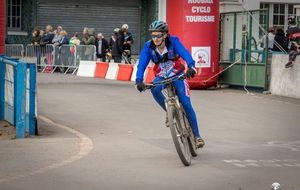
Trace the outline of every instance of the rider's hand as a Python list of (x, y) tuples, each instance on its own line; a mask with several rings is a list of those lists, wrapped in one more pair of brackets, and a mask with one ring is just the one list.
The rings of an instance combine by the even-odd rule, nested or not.
[(189, 67), (186, 73), (186, 77), (189, 78), (193, 78), (194, 77), (196, 73), (196, 69), (193, 67)]
[(145, 91), (145, 87), (146, 88), (144, 83), (142, 82), (137, 82), (136, 85), (137, 90), (140, 92)]

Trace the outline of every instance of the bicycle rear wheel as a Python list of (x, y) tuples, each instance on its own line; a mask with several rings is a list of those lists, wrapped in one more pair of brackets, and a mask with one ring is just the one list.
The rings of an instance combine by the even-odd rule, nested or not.
[(181, 125), (179, 116), (178, 111), (174, 106), (170, 106), (168, 109), (168, 113), (169, 125), (173, 141), (177, 152), (182, 162), (185, 166), (189, 166), (191, 163), (191, 156), (188, 141), (186, 136), (184, 133), (184, 126)]

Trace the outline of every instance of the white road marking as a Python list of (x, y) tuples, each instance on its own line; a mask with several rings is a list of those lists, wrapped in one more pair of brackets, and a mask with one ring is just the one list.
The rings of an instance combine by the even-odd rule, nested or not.
[(276, 159), (268, 160), (238, 160), (235, 159), (231, 160), (223, 160), (223, 162), (239, 167), (243, 168), (248, 167), (300, 167), (300, 161), (298, 160), (285, 159), (283, 160)]
[(94, 147), (92, 140), (86, 135), (76, 130), (66, 126), (56, 123), (49, 119), (45, 117), (39, 115), (39, 119), (43, 120), (44, 122), (51, 123), (51, 124), (63, 129), (73, 134), (77, 137), (79, 138), (79, 143), (78, 141), (77, 145), (79, 149), (78, 153), (63, 161), (59, 162), (40, 168), (36, 170), (27, 172), (23, 174), (21, 174), (14, 176), (10, 176), (0, 179), (0, 183), (7, 182), (34, 175), (44, 173), (47, 171), (61, 167), (71, 163), (80, 159), (87, 155)]
[(271, 142), (266, 142), (268, 143), (263, 145), (265, 146), (272, 147), (283, 148), (288, 149), (294, 152), (296, 152), (300, 151), (300, 141), (292, 141), (288, 142), (280, 141), (269, 141)]

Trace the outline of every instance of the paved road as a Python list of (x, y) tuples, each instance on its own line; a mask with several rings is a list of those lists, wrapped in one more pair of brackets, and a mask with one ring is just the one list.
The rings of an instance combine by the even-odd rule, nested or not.
[[(23, 159), (18, 151), (14, 151), (14, 155), (2, 154), (0, 161), (10, 164), (5, 167), (0, 163), (0, 169), (7, 174), (0, 173), (0, 189), (7, 190), (26, 189), (61, 190), (93, 190), (97, 189), (110, 190), (120, 189), (129, 190), (175, 190), (179, 189), (192, 190), (202, 189), (207, 190), (224, 189), (233, 190), (261, 190), (270, 189), (270, 185), (275, 181), (280, 183), (284, 190), (300, 190), (300, 100), (259, 94), (248, 95), (244, 91), (230, 90), (212, 90), (192, 91), (193, 104), (197, 113), (203, 136), (206, 140), (206, 146), (192, 162), (191, 167), (184, 167), (179, 160), (172, 142), (169, 130), (163, 126), (165, 114), (161, 110), (152, 100), (150, 93), (137, 93), (130, 82), (123, 82), (71, 76), (40, 74), (38, 92), (38, 112), (43, 117), (40, 121), (41, 136), (23, 140), (8, 141), (0, 142), (0, 149), (2, 153), (4, 144), (12, 148), (4, 149), (8, 152), (20, 146), (26, 147), (28, 151), (22, 151)], [(9, 159), (21, 161), (19, 163), (13, 162)]]

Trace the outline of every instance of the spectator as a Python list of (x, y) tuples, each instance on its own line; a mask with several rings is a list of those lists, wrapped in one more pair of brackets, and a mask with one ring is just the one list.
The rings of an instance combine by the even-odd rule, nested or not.
[(300, 48), (299, 44), (295, 43), (297, 42), (293, 42), (292, 41), (290, 50), (289, 55), (289, 59), (288, 63), (285, 64), (285, 68), (287, 68), (292, 67), (297, 56), (298, 55), (300, 55)]
[(35, 28), (32, 34), (32, 37), (31, 44), (35, 45), (39, 45), (41, 41), (40, 30), (39, 28)]
[[(76, 51), (78, 46), (80, 45), (79, 34), (76, 32), (72, 38), (71, 38), (69, 43), (70, 45), (70, 58), (69, 62), (73, 65), (72, 66), (78, 65), (76, 64), (79, 64), (79, 59), (76, 59), (77, 51)], [(71, 69), (71, 73), (73, 70), (74, 69)]]
[(70, 50), (72, 54), (73, 52), (74, 54), (76, 46), (79, 46), (80, 45), (79, 34), (76, 32), (72, 38), (71, 38), (69, 42), (70, 46)]
[(112, 59), (115, 61), (113, 62), (120, 63), (121, 61), (122, 49), (122, 45), (121, 41), (120, 34), (119, 35), (120, 30), (119, 28), (116, 28), (114, 29), (114, 33), (111, 37), (109, 41), (109, 45), (112, 57)]
[(129, 31), (128, 33), (129, 26), (127, 24), (123, 24), (121, 28), (121, 30), (122, 34), (121, 34), (123, 38), (123, 49), (126, 53), (126, 54), (129, 58), (131, 55), (131, 47), (133, 43), (133, 38), (131, 33)]
[(33, 31), (32, 35), (31, 44), (35, 46), (33, 46), (37, 59), (38, 71), (42, 70), (41, 69), (40, 64), (41, 53), (41, 49), (39, 45), (40, 45), (41, 39), (41, 30), (39, 28), (35, 28)]
[(51, 25), (47, 25), (45, 29), (45, 33), (43, 35), (41, 39), (41, 44), (43, 45), (47, 44), (51, 44), (54, 37), (54, 35), (52, 31), (52, 27)]
[(95, 46), (95, 29), (93, 28), (88, 28), (86, 34), (86, 31), (83, 32), (82, 45), (88, 45), (85, 48), (84, 55), (83, 59), (88, 60), (94, 60), (93, 57), (95, 53), (95, 49), (93, 48), (96, 48), (91, 46)]
[[(54, 37), (54, 35), (52, 31), (52, 27), (51, 25), (47, 25), (45, 29), (45, 33), (43, 35), (41, 39), (40, 45), (43, 45), (42, 49), (42, 53), (46, 55), (46, 57), (43, 62), (47, 65), (53, 65), (53, 59), (52, 55), (53, 49), (49, 47), (45, 46), (48, 44), (51, 44)], [(52, 68), (51, 66), (47, 66), (45, 71), (48, 72), (52, 72)]]
[(83, 33), (82, 44), (83, 45), (95, 45), (95, 29), (93, 28), (85, 28)]
[[(264, 48), (264, 49), (268, 47), (269, 50), (272, 50), (273, 49), (274, 43), (275, 31), (273, 27), (269, 27), (268, 32), (268, 33), (263, 36), (261, 40), (261, 47)], [(268, 38), (268, 42), (267, 40)]]
[(277, 27), (276, 32), (274, 39), (273, 51), (286, 51), (287, 53), (288, 49), (288, 45), (289, 41), (287, 37), (286, 37), (282, 28), (278, 28)]
[(61, 35), (60, 34), (62, 30), (62, 27), (60, 26), (58, 26), (56, 30), (54, 32), (55, 35), (52, 41), (53, 44), (55, 45), (59, 44), (59, 42), (61, 39)]
[(59, 67), (59, 71), (63, 73), (65, 71), (65, 67), (64, 66), (69, 66), (68, 59), (69, 55), (68, 57), (69, 51), (69, 47), (63, 46), (69, 44), (69, 41), (67, 37), (67, 32), (65, 30), (61, 30), (63, 31), (60, 31), (59, 41), (57, 42), (56, 42), (58, 46), (58, 64), (63, 66), (63, 67)]
[(300, 28), (297, 27), (296, 22), (294, 18), (289, 17), (289, 24), (287, 32), (287, 36), (290, 41), (291, 45), (290, 46), (289, 57), (289, 61), (285, 65), (286, 68), (292, 67), (295, 60), (298, 54), (299, 56), (300, 52)]
[(61, 46), (64, 45), (69, 44), (69, 41), (67, 37), (67, 32), (64, 30), (61, 31), (59, 37), (60, 35), (59, 39), (61, 39), (57, 42), (60, 43), (57, 45)]
[(300, 41), (300, 29), (297, 25), (295, 19), (291, 19), (293, 20), (289, 20), (288, 28), (287, 33), (287, 37), (289, 38), (290, 42), (294, 42), (293, 41), (298, 43), (299, 45)]
[(55, 50), (54, 54), (55, 53), (54, 57), (55, 56), (54, 62), (56, 62), (53, 64), (57, 65), (60, 64), (60, 56), (59, 58), (60, 51), (60, 47), (59, 49), (60, 44), (61, 36), (60, 34), (62, 30), (62, 27), (60, 26), (58, 26), (56, 30), (52, 33), (54, 33), (54, 38), (52, 39), (52, 43), (54, 46)]
[(100, 60), (104, 62), (106, 61), (106, 54), (108, 51), (108, 43), (106, 39), (104, 37), (102, 33), (98, 33), (97, 36), (96, 43), (95, 41), (96, 50), (96, 54), (98, 59), (102, 59)]

